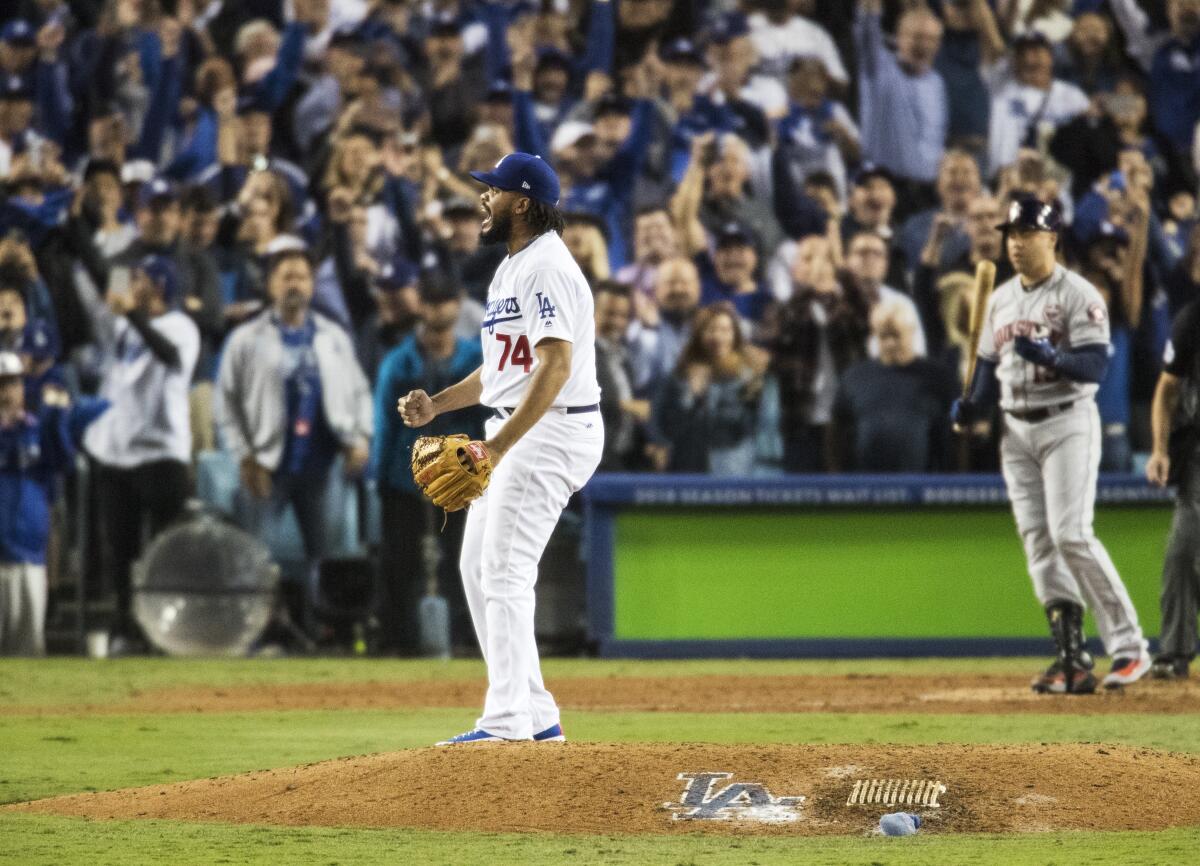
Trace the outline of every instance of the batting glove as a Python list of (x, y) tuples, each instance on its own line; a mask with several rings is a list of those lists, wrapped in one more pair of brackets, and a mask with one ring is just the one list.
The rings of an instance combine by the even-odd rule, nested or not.
[(956, 399), (952, 404), (950, 414), (950, 418), (952, 423), (955, 427), (964, 428), (970, 425), (976, 420), (978, 413), (978, 406), (965, 399)]
[(1058, 358), (1058, 352), (1046, 338), (1034, 340), (1022, 335), (1014, 338), (1014, 350), (1020, 357), (1029, 362), (1048, 368), (1054, 368)]

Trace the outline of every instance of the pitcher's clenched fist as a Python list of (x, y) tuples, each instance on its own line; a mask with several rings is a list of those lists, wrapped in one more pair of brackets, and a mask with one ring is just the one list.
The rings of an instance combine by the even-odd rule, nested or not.
[(423, 390), (415, 390), (410, 392), (398, 401), (397, 410), (406, 426), (413, 427), (420, 427), (432, 421), (436, 414), (431, 397)]

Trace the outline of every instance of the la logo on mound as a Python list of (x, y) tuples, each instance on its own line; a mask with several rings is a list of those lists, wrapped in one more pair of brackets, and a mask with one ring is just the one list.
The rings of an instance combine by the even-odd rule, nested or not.
[(677, 779), (687, 781), (679, 803), (665, 803), (664, 807), (672, 812), (672, 820), (714, 820), (719, 821), (738, 820), (765, 823), (788, 823), (796, 821), (801, 817), (801, 808), (806, 796), (789, 796), (777, 797), (771, 794), (763, 784), (754, 782), (731, 783), (717, 791), (718, 783), (732, 778), (733, 773), (721, 772), (685, 773), (678, 774)]

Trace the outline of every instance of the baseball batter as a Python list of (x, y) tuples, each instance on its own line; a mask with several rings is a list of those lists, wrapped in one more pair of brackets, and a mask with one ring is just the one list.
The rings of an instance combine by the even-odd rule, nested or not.
[(534, 630), (535, 585), (540, 557), (570, 496), (585, 484), (600, 462), (604, 437), (595, 367), (593, 305), (589, 285), (560, 237), (563, 223), (557, 208), (560, 184), (551, 166), (536, 156), (517, 152), (504, 157), (491, 172), (471, 172), (474, 178), (488, 187), (482, 196), (482, 241), (507, 244), (508, 255), (498, 267), (489, 288), (482, 331), (483, 365), (463, 381), (431, 397), (419, 390), (400, 399), (398, 409), (406, 425), (418, 428), (443, 412), (481, 403), (493, 409), (484, 444), (493, 469), (487, 490), (469, 506), (460, 565), (471, 615), (488, 670), (489, 683), (484, 710), (474, 729), (438, 745), (514, 740), (563, 741), (557, 704), (542, 682)]
[(1094, 285), (1057, 263), (1055, 254), (1061, 221), (1058, 208), (1031, 197), (1012, 202), (1004, 225), (1007, 251), (1017, 275), (996, 289), (989, 301), (979, 345), (977, 369), (967, 398), (954, 404), (953, 421), (965, 427), (997, 401), (1003, 411), (1002, 468), (1036, 595), (1044, 607), (1059, 651), (1056, 661), (1031, 684), (1040, 693), (1094, 692), (1093, 660), (1083, 647), (1082, 625), (1085, 602), (1092, 611), (1112, 666), (1102, 685), (1112, 689), (1137, 681), (1152, 663), (1131, 599), (1107, 552), (1092, 530), (1101, 436), (1094, 396), (1108, 364), (1109, 324), (1105, 302)]

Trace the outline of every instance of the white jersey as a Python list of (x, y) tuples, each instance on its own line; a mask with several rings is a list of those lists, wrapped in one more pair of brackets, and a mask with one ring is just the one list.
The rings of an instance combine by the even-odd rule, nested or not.
[(1014, 337), (1021, 335), (1034, 339), (1047, 339), (1061, 352), (1089, 345), (1108, 345), (1110, 332), (1106, 305), (1098, 290), (1085, 278), (1057, 264), (1050, 278), (1027, 290), (1016, 275), (996, 289), (989, 300), (978, 351), (979, 358), (998, 364), (997, 375), (1002, 387), (1000, 406), (1005, 410), (1026, 411), (1092, 397), (1098, 389), (1098, 384), (1073, 381), (1051, 370), (1024, 360), (1013, 349)]
[(522, 399), (539, 360), (534, 349), (543, 338), (561, 339), (573, 344), (570, 375), (552, 405), (557, 408), (589, 406), (599, 403), (600, 391), (596, 376), (594, 314), (593, 301), (589, 284), (558, 233), (551, 231), (541, 235), (517, 253), (506, 257), (499, 265), (489, 287), (481, 335), (483, 354), (481, 404), (494, 408), (516, 408)]
[(787, 75), (791, 61), (797, 57), (814, 57), (821, 60), (829, 77), (844, 85), (848, 80), (848, 75), (836, 46), (828, 32), (817, 23), (801, 16), (794, 16), (782, 24), (774, 24), (762, 12), (755, 12), (748, 16), (747, 21), (751, 31), (751, 38), (757, 51), (761, 73), (782, 78)]
[(1040, 129), (1047, 125), (1058, 128), (1089, 108), (1089, 100), (1086, 94), (1073, 84), (1055, 79), (1048, 91), (1022, 85), (1012, 80), (993, 90), (991, 103), (988, 150), (988, 173), (994, 174), (1015, 161), (1028, 132), (1029, 125), (1036, 122)]
[(117, 318), (113, 326), (113, 356), (104, 376), (100, 394), (112, 406), (88, 427), (84, 440), (86, 451), (107, 465), (128, 468), (159, 460), (190, 461), (192, 441), (189, 414), (189, 394), (192, 375), (199, 353), (200, 339), (197, 327), (184, 312), (172, 311), (151, 320), (149, 325), (173, 344), (179, 353), (180, 366), (173, 370), (155, 357), (138, 332), (125, 317)]

